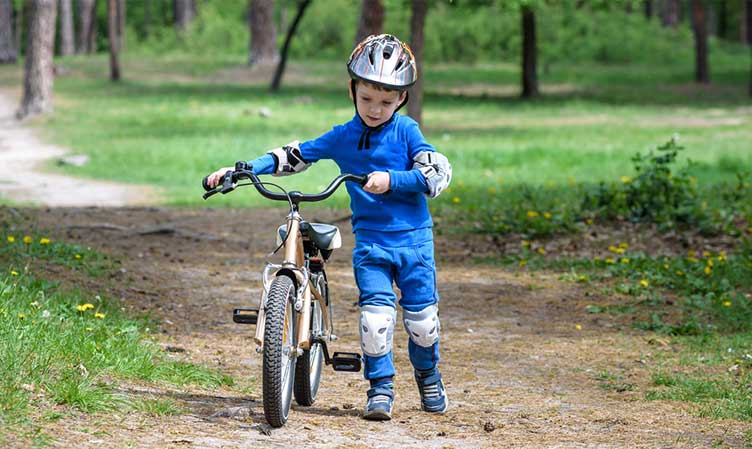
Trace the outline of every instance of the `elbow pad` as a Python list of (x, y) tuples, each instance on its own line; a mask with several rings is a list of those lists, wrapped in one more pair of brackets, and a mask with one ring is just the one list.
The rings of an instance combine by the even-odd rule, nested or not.
[(428, 190), (426, 194), (429, 198), (434, 198), (447, 188), (450, 183), (452, 174), (452, 168), (447, 158), (443, 154), (436, 152), (424, 151), (417, 154), (414, 159), (413, 169), (417, 169), (422, 173), (426, 180), (428, 186)]
[(275, 176), (285, 176), (301, 172), (307, 169), (311, 164), (306, 162), (302, 156), (298, 141), (294, 141), (284, 146), (267, 152), (275, 158), (275, 169), (272, 175)]

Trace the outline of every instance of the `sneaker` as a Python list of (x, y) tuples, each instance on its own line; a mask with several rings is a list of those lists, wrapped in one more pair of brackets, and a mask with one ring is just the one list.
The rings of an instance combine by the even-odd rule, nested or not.
[(445, 412), (448, 407), (448, 400), (440, 372), (437, 369), (427, 370), (428, 371), (415, 370), (415, 377), (419, 390), (421, 398), (421, 409), (427, 412), (440, 414)]
[(394, 393), (391, 388), (383, 387), (373, 387), (368, 390), (367, 394), (368, 398), (363, 418), (369, 420), (375, 420), (382, 421), (391, 419), (392, 410), (394, 398)]

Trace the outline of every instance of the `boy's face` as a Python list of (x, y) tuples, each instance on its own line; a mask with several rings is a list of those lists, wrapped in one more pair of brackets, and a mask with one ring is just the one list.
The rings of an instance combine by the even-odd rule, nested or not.
[[(355, 89), (355, 102), (358, 114), (368, 126), (373, 127), (379, 126), (391, 118), (395, 111), (404, 100), (407, 92), (379, 90), (372, 84), (361, 82), (357, 82)], [(349, 93), (352, 99), (352, 88)], [(352, 79), (350, 82), (355, 83)]]

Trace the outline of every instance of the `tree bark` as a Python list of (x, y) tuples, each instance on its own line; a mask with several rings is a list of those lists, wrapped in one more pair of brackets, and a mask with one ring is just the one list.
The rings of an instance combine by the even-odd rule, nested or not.
[(13, 30), (13, 6), (11, 0), (0, 0), (0, 64), (16, 63), (17, 58), (15, 38)]
[(97, 0), (78, 0), (79, 27), (78, 32), (78, 42), (77, 53), (91, 53), (96, 51), (97, 20)]
[(669, 27), (676, 28), (680, 21), (680, 0), (663, 0), (663, 4), (661, 10), (661, 20), (663, 27)]
[(174, 0), (173, 3), (175, 25), (179, 31), (185, 31), (190, 23), (192, 22), (196, 14), (196, 7), (195, 0)]
[(280, 56), (277, 48), (276, 29), (273, 18), (274, 8), (274, 0), (251, 0), (249, 17), (250, 33), (250, 43), (249, 66), (257, 65), (261, 66), (278, 64)]
[(411, 46), (416, 62), (416, 66), (418, 70), (418, 78), (413, 87), (409, 90), (408, 115), (420, 124), (422, 119), (422, 108), (423, 94), (422, 81), (424, 45), (424, 31), (428, 5), (426, 0), (412, 0), (411, 33)]
[(652, 19), (653, 13), (653, 1), (651, 0), (646, 0), (643, 2), (645, 18), (649, 20)]
[(522, 30), (523, 34), (522, 57), (522, 98), (530, 98), (538, 96), (539, 92), (537, 74), (537, 47), (535, 17), (535, 12), (528, 6), (522, 8)]
[(287, 57), (288, 57), (289, 46), (299, 24), (307, 8), (310, 4), (311, 0), (301, 0), (298, 5), (298, 11), (290, 27), (287, 32), (279, 62), (276, 69), (270, 88), (271, 92), (278, 92), (281, 83), (281, 79), (285, 69)]
[(706, 84), (710, 83), (708, 60), (708, 39), (706, 10), (702, 0), (691, 0), (692, 17), (695, 45), (695, 78), (696, 82)]
[(120, 81), (120, 68), (118, 55), (120, 47), (118, 31), (119, 25), (118, 15), (119, 9), (118, 3), (124, 0), (108, 0), (107, 6), (108, 20), (108, 36), (109, 44), (110, 66), (110, 79), (114, 82)]
[(53, 59), (57, 5), (57, 0), (28, 0), (31, 6), (30, 11), (29, 23), (25, 62), (24, 85), (23, 95), (19, 109), (16, 114), (18, 119), (23, 119), (33, 115), (51, 111), (53, 107)]
[(60, 38), (60, 54), (64, 56), (75, 54), (74, 26), (73, 21), (72, 0), (60, 0), (59, 5)]
[[(383, 4), (381, 0), (362, 0), (361, 13), (355, 39), (355, 45), (356, 45), (367, 36), (374, 34), (378, 35), (383, 33), (383, 27), (385, 12)], [(413, 2), (413, 15), (415, 11), (415, 2)]]

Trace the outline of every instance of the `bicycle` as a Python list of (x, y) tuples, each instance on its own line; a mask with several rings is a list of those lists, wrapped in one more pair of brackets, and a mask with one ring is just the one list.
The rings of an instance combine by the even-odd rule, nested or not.
[[(239, 187), (253, 185), (262, 196), (272, 200), (289, 202), (290, 210), (285, 222), (276, 231), (277, 247), (272, 254), (284, 248), (284, 261), (280, 264), (267, 263), (262, 272), (263, 291), (257, 308), (236, 308), (233, 312), (233, 321), (240, 324), (257, 324), (254, 338), (257, 352), (263, 354), (262, 371), (262, 390), (264, 414), (267, 421), (272, 427), (282, 427), (288, 419), (293, 394), (298, 405), (309, 406), (315, 402), (321, 378), (322, 362), (333, 367), (335, 371), (360, 372), (361, 360), (359, 353), (336, 352), (330, 357), (326, 341), (336, 341), (325, 263), (335, 249), (341, 247), (341, 234), (336, 226), (320, 223), (308, 223), (299, 214), (299, 203), (323, 201), (333, 194), (343, 182), (350, 181), (365, 185), (368, 180), (367, 176), (344, 174), (337, 176), (324, 191), (317, 194), (306, 194), (296, 191), (288, 191), (273, 183), (260, 181), (247, 163), (238, 161), (233, 171), (226, 172), (220, 185), (212, 189), (204, 178), (202, 185), (207, 192), (202, 196), (205, 200), (218, 193), (226, 194)], [(264, 185), (278, 187), (283, 193), (270, 192)], [(241, 184), (245, 178), (251, 182)]]

